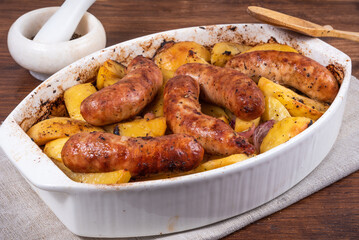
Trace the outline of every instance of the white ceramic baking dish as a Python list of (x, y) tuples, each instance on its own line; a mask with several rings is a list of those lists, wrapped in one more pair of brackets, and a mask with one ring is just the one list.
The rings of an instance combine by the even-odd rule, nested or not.
[[(320, 40), (309, 38), (266, 25), (254, 24), (235, 24), (187, 28), (150, 35), (121, 43), (97, 52), (78, 61), (55, 74), (29, 94), (6, 119), (0, 129), (0, 143), (10, 160), (43, 200), (69, 230), (78, 235), (96, 237), (125, 237), (164, 234), (177, 232), (200, 227), (232, 217), (259, 206), (285, 192), (304, 178), (320, 163), (330, 150), (338, 134), (342, 119), (351, 73), (351, 61), (348, 56)], [(60, 97), (67, 88), (85, 81), (94, 76), (100, 64), (109, 58), (127, 63), (134, 57), (140, 54), (151, 57), (164, 40), (173, 40), (177, 41), (190, 40), (209, 46), (220, 41), (242, 42), (251, 44), (270, 41), (270, 39), (293, 46), (306, 55), (316, 60), (323, 65), (334, 64), (343, 69), (345, 77), (337, 97), (325, 114), (309, 128), (289, 141), (269, 151), (243, 162), (206, 172), (170, 179), (130, 183), (117, 186), (102, 186), (78, 183), (71, 180), (60, 170), (24, 132), (40, 117), (48, 112), (48, 104)]]

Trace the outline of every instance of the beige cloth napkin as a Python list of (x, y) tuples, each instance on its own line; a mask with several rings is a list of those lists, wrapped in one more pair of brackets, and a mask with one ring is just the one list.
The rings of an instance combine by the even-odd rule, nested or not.
[[(353, 77), (352, 78), (341, 130), (337, 140), (332, 150), (319, 166), (307, 177), (294, 187), (282, 195), (271, 201), (257, 208), (245, 213), (227, 220), (205, 227), (185, 232), (162, 236), (134, 238), (139, 240), (166, 239), (189, 239), (193, 240), (200, 239), (218, 239), (238, 230), (255, 221), (280, 210), (300, 200), (350, 174), (359, 170), (359, 80)], [(0, 239), (87, 239), (73, 234), (68, 230), (65, 227), (35, 193), (12, 165), (0, 148)]]

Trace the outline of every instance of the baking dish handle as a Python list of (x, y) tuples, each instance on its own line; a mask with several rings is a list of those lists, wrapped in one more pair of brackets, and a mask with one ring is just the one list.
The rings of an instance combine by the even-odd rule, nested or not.
[[(68, 178), (43, 152), (20, 127), (10, 115), (0, 127), (0, 145), (11, 162), (26, 179), (30, 183), (36, 187), (48, 191), (68, 192), (77, 183)], [(19, 139), (21, 139), (21, 143), (19, 143)]]

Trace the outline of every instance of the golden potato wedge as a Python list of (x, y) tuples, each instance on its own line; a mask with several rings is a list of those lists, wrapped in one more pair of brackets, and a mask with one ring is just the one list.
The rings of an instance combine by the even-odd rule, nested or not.
[(245, 154), (235, 154), (225, 157), (213, 157), (208, 161), (203, 163), (193, 170), (191, 170), (195, 173), (207, 171), (215, 169), (229, 165), (239, 162), (243, 161), (256, 155), (249, 155), (249, 156)]
[(298, 51), (291, 47), (287, 45), (275, 43), (267, 43), (263, 44), (255, 46), (244, 52), (243, 53), (251, 52), (256, 51), (260, 51), (273, 50), (277, 51), (292, 52), (298, 53)]
[(144, 137), (149, 136), (153, 137), (162, 136), (164, 135), (167, 127), (165, 117), (160, 117), (149, 120), (145, 119), (138, 119), (128, 122), (124, 122), (106, 126), (106, 131), (109, 132), (117, 134), (122, 136), (135, 137)]
[(234, 130), (237, 132), (241, 132), (246, 131), (254, 125), (257, 127), (258, 126), (260, 121), (260, 117), (257, 118), (253, 120), (247, 121), (237, 118), (236, 117)]
[(98, 90), (102, 89), (104, 87), (110, 86), (118, 81), (122, 78), (123, 78), (126, 72), (126, 68), (120, 63), (117, 62), (113, 60), (107, 60), (100, 68), (98, 72), (96, 83), (96, 86)]
[(70, 137), (66, 137), (64, 138), (60, 138), (50, 141), (46, 143), (44, 148), (44, 152), (49, 158), (62, 162), (61, 153), (63, 147), (69, 138)]
[(192, 51), (189, 51), (189, 52), (185, 61), (185, 63), (195, 63), (210, 64), (203, 58), (198, 56), (198, 54)]
[(90, 83), (86, 83), (82, 84), (79, 84), (72, 87), (68, 89), (64, 92), (64, 101), (70, 117), (74, 119), (85, 121), (80, 112), (80, 107), (83, 100), (89, 96), (97, 91), (95, 87)]
[(130, 180), (131, 176), (130, 172), (125, 170), (119, 170), (111, 172), (99, 173), (77, 173), (73, 172), (68, 168), (61, 162), (55, 161), (54, 163), (71, 179), (74, 181), (83, 183), (96, 184), (115, 184), (126, 183)]
[(311, 119), (316, 120), (322, 116), (324, 112), (321, 112), (315, 109), (310, 108), (310, 107), (299, 102), (294, 99), (292, 99), (287, 95), (277, 93), (276, 97), (287, 109), (291, 115), (291, 116), (298, 117), (307, 117)]
[(27, 135), (38, 145), (43, 145), (52, 140), (59, 138), (68, 137), (80, 132), (105, 131), (101, 128), (95, 127), (83, 121), (78, 120), (70, 118), (62, 117), (54, 117), (56, 118), (47, 119), (40, 122), (34, 125), (27, 131)]
[(239, 162), (243, 161), (256, 155), (251, 155), (247, 156), (246, 154), (235, 154), (227, 157), (219, 156), (212, 156), (211, 159), (201, 164), (196, 168), (192, 170), (184, 172), (180, 172), (172, 173), (170, 172), (157, 174), (146, 177), (141, 180), (154, 180), (170, 178), (188, 175), (191, 174), (207, 171), (215, 169), (229, 165)]
[(277, 122), (283, 119), (291, 116), (287, 109), (285, 107), (280, 101), (275, 98), (271, 96), (265, 96), (265, 110), (261, 117), (262, 117), (263, 121), (274, 120)]
[(274, 124), (272, 128), (270, 129), (268, 133), (264, 138), (262, 143), (260, 147), (260, 152), (262, 153), (267, 151), (287, 141), (300, 133), (306, 129), (313, 124), (313, 120), (309, 118), (303, 117), (290, 117), (282, 120)]
[[(203, 46), (195, 42), (187, 41), (183, 41), (185, 42), (180, 42), (176, 43), (172, 42), (166, 43), (156, 54), (154, 58), (155, 63), (162, 69), (169, 70), (175, 72), (177, 68), (184, 64), (188, 61), (193, 61), (194, 59), (198, 60), (199, 59), (208, 62), (210, 61), (210, 52)], [(193, 55), (195, 58), (190, 57)]]
[(256, 126), (258, 126), (260, 121), (260, 117), (257, 118), (253, 120), (249, 121), (242, 120), (237, 117), (231, 112), (227, 109), (225, 109), (225, 111), (229, 118), (230, 119), (234, 120), (234, 125), (232, 125), (232, 126), (236, 132), (242, 132), (246, 131), (253, 126), (253, 123)]
[(265, 96), (271, 96), (275, 98), (281, 102), (289, 112), (293, 116), (297, 116), (308, 117), (314, 120), (316, 120), (327, 110), (328, 106), (324, 104), (306, 97), (300, 95), (289, 89), (285, 87), (275, 83), (263, 77), (258, 81), (258, 86), (261, 90)]
[(226, 123), (228, 124), (229, 122), (229, 118), (225, 111), (220, 107), (212, 104), (206, 103), (201, 103), (201, 112), (204, 114), (217, 118), (222, 120)]
[(220, 42), (215, 44), (211, 50), (211, 64), (222, 67), (225, 65), (227, 61), (235, 55), (248, 50), (252, 47), (246, 45), (234, 43), (226, 42)]
[(162, 89), (164, 89), (164, 87), (167, 82), (170, 78), (173, 78), (175, 71), (173, 71), (165, 69), (161, 69), (162, 74), (163, 78), (163, 84)]

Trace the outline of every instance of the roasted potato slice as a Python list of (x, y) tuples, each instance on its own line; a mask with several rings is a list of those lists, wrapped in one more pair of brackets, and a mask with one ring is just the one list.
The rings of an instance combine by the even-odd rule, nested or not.
[(240, 119), (237, 117), (235, 121), (235, 122), (234, 130), (237, 132), (241, 132), (246, 131), (254, 125), (256, 127), (258, 126), (260, 121), (260, 117), (257, 118), (253, 120), (247, 121)]
[(46, 143), (44, 148), (44, 152), (49, 158), (62, 162), (61, 153), (63, 147), (69, 138), (70, 137), (66, 137), (64, 138), (59, 138)]
[(253, 120), (247, 121), (240, 119), (227, 109), (225, 109), (225, 111), (230, 120), (235, 122), (230, 123), (232, 124), (231, 125), (237, 133), (238, 132), (243, 132), (249, 130), (254, 124), (256, 128), (258, 126), (260, 121), (260, 117), (257, 118)]
[(104, 87), (110, 86), (118, 81), (122, 78), (123, 78), (126, 72), (126, 68), (120, 63), (117, 62), (113, 60), (107, 60), (100, 68), (98, 72), (96, 83), (96, 86), (98, 90), (102, 89)]
[(313, 124), (313, 120), (309, 118), (303, 117), (290, 117), (282, 120), (274, 124), (272, 128), (270, 129), (268, 133), (264, 138), (262, 143), (260, 147), (260, 152), (262, 153), (267, 151), (287, 141), (300, 133), (306, 129)]
[(70, 118), (62, 117), (55, 117), (53, 118), (44, 120), (34, 125), (27, 131), (27, 135), (39, 146), (43, 145), (52, 140), (59, 138), (68, 137), (75, 134), (80, 132), (84, 132), (103, 131), (103, 128), (95, 127), (83, 121)]
[(196, 168), (192, 170), (186, 172), (168, 173), (163, 173), (157, 174), (147, 177), (146, 177), (142, 180), (153, 180), (170, 178), (188, 175), (191, 174), (207, 171), (215, 169), (229, 165), (239, 162), (243, 161), (256, 155), (251, 155), (247, 156), (246, 154), (235, 154), (227, 157), (213, 156), (212, 155), (211, 159), (201, 164)]
[(162, 69), (169, 70), (175, 72), (177, 68), (186, 63), (191, 62), (210, 62), (210, 52), (203, 46), (195, 42), (187, 41), (183, 41), (185, 42), (180, 42), (176, 43), (172, 42), (166, 43), (156, 54), (154, 58), (155, 63)]
[(128, 122), (124, 122), (111, 125), (105, 127), (106, 131), (109, 132), (114, 133), (118, 135), (132, 137), (148, 137), (146, 136), (154, 137), (163, 136), (165, 133), (167, 126), (165, 117), (159, 117), (150, 120), (146, 119), (138, 119)]
[(170, 70), (165, 69), (161, 69), (162, 74), (163, 78), (163, 84), (162, 89), (163, 89), (165, 85), (170, 78), (173, 78), (175, 72)]
[(271, 96), (275, 98), (281, 102), (289, 112), (293, 116), (298, 116), (307, 117), (316, 120), (327, 110), (328, 106), (324, 104), (306, 97), (300, 95), (289, 89), (285, 87), (275, 83), (263, 77), (258, 81), (258, 86), (261, 90), (265, 96)]
[(209, 64), (206, 60), (200, 57), (195, 53), (190, 51), (186, 59), (186, 63), (196, 63)]
[(79, 84), (72, 87), (66, 90), (64, 94), (64, 101), (68, 112), (70, 117), (74, 119), (85, 121), (80, 112), (80, 107), (83, 100), (89, 96), (97, 91), (95, 87), (90, 83), (85, 83), (83, 84)]
[(207, 171), (215, 169), (229, 165), (239, 162), (243, 161), (256, 155), (249, 155), (249, 156), (245, 154), (235, 154), (225, 157), (213, 157), (208, 161), (201, 164), (196, 168), (193, 170), (195, 173)]
[(277, 122), (283, 119), (291, 116), (287, 109), (285, 107), (280, 101), (275, 98), (271, 96), (265, 96), (265, 110), (261, 117), (262, 117), (263, 121), (274, 120)]
[(267, 43), (263, 44), (255, 46), (244, 52), (242, 53), (245, 53), (255, 51), (260, 51), (273, 50), (277, 51), (292, 52), (298, 53), (298, 51), (291, 47), (287, 45), (275, 43)]
[(99, 173), (77, 173), (73, 172), (68, 168), (61, 162), (55, 161), (54, 163), (71, 179), (74, 181), (83, 183), (96, 184), (115, 184), (126, 183), (130, 180), (131, 176), (130, 172), (125, 170), (119, 170), (111, 172)]
[(229, 122), (229, 118), (225, 111), (220, 107), (212, 104), (206, 103), (201, 103), (201, 109), (202, 113), (208, 115), (222, 120), (226, 123), (228, 124)]
[(215, 44), (211, 50), (211, 64), (222, 67), (226, 64), (227, 61), (235, 55), (248, 50), (252, 47), (246, 45), (234, 43), (226, 42), (220, 42)]

